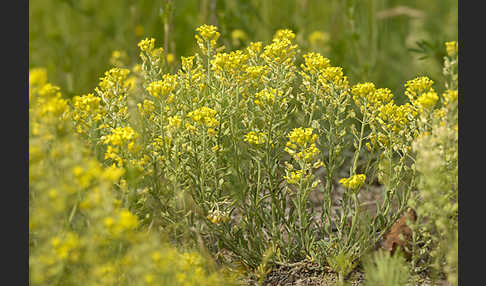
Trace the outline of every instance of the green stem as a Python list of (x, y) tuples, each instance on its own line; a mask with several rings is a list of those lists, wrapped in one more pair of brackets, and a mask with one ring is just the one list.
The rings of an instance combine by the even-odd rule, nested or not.
[(354, 175), (356, 171), (357, 165), (358, 160), (360, 152), (361, 152), (365, 126), (367, 123), (366, 110), (366, 106), (365, 104), (365, 109), (363, 113), (364, 113), (363, 120), (361, 123), (360, 138), (359, 136), (358, 146), (357, 150), (356, 150), (353, 162), (352, 168), (350, 172), (350, 177)]

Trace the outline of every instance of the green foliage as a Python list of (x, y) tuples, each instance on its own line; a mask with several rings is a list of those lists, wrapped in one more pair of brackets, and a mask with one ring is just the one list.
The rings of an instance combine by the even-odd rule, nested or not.
[(391, 256), (389, 252), (377, 251), (366, 257), (363, 261), (363, 265), (365, 276), (365, 281), (364, 285), (375, 286), (403, 286), (408, 285), (410, 274), (409, 267), (401, 254), (398, 251), (395, 255)]
[[(77, 1), (59, 0), (38, 0), (29, 2), (29, 67), (41, 66), (46, 67), (54, 83), (60, 85), (67, 97), (87, 93), (89, 86), (94, 86), (100, 76), (109, 67), (112, 51), (119, 50), (127, 52), (129, 64), (136, 62), (138, 54), (136, 43), (144, 37), (153, 37), (162, 44), (166, 52), (175, 55), (173, 65), (179, 65), (180, 56), (192, 55), (194, 48), (191, 35), (196, 27), (202, 24), (219, 25), (222, 35), (222, 43), (230, 49), (240, 48), (255, 40), (270, 41), (276, 29), (291, 28), (296, 34), (296, 43), (306, 51), (320, 52), (333, 60), (335, 64), (344, 68), (356, 82), (368, 80), (375, 82), (379, 86), (389, 86), (398, 95), (402, 94), (401, 83), (417, 74), (428, 75), (441, 86), (440, 67), (443, 54), (440, 43), (457, 37), (457, 1), (412, 1), (406, 0), (327, 1), (324, 5), (321, 0), (251, 0), (212, 0), (196, 1), (182, 0), (158, 1), (108, 0), (104, 1), (82, 0)], [(431, 43), (427, 53), (435, 55), (422, 61), (407, 50), (421, 48), (419, 43)], [(404, 98), (399, 96), (398, 101), (402, 102)]]

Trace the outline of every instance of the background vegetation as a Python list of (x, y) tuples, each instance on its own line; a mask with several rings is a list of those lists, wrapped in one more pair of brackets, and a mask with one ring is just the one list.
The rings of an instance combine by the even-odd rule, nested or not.
[[(241, 47), (251, 41), (261, 41), (268, 43), (277, 29), (288, 28), (296, 33), (296, 42), (302, 50), (319, 52), (339, 66), (356, 82), (368, 80), (374, 82), (379, 86), (387, 86), (396, 94), (403, 94), (403, 82), (419, 75), (426, 75), (442, 86), (441, 65), (444, 54), (443, 42), (457, 39), (457, 0), (438, 0), (428, 1), (406, 0), (216, 0), (190, 1), (186, 0), (104, 0), (36, 0), (29, 3), (29, 67), (45, 66), (53, 83), (59, 85), (68, 97), (88, 92), (109, 67), (111, 54), (115, 50), (125, 51), (131, 63), (135, 63), (138, 58), (137, 42), (146, 37), (152, 37), (162, 44), (167, 35), (167, 51), (175, 56), (174, 66), (179, 64), (181, 56), (192, 55), (196, 46), (193, 36), (194, 29), (202, 24), (217, 25), (222, 36), (221, 40), (230, 50)], [(164, 23), (168, 23), (168, 33), (165, 32)]]

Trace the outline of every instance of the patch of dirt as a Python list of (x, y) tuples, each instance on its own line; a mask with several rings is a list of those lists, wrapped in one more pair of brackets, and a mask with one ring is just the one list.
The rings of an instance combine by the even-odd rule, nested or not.
[[(258, 286), (334, 286), (339, 285), (337, 274), (331, 272), (326, 268), (320, 268), (317, 264), (303, 261), (296, 263), (284, 265), (278, 265), (274, 267), (271, 272), (267, 275), (262, 284), (260, 284), (256, 281), (249, 279), (245, 285)], [(452, 286), (446, 280), (442, 280), (433, 282), (427, 277), (416, 278), (410, 282), (406, 286)], [(360, 270), (356, 269), (350, 274), (346, 278), (343, 285), (350, 286), (360, 286), (364, 285), (365, 279), (364, 275)]]
[[(304, 261), (295, 263), (275, 266), (273, 268), (263, 281), (262, 286), (318, 286), (337, 285), (337, 275), (329, 271), (329, 269), (323, 268), (314, 263)], [(349, 275), (347, 285), (350, 286), (354, 286), (361, 285), (363, 278), (362, 273), (355, 271)], [(259, 285), (257, 281), (248, 281), (248, 285), (254, 286)]]

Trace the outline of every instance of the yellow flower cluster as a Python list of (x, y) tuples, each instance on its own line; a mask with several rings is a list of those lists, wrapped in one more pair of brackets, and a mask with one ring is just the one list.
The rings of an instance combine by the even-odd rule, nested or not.
[(318, 78), (318, 82), (324, 89), (328, 93), (334, 90), (346, 91), (349, 87), (349, 83), (347, 77), (345, 76), (341, 67), (326, 67), (321, 73)]
[(302, 177), (303, 171), (301, 170), (296, 170), (298, 171), (294, 171), (290, 172), (290, 175), (284, 177), (289, 184), (298, 184), (300, 181)]
[[(283, 96), (283, 92), (279, 90), (272, 88), (266, 88), (268, 89), (264, 89), (254, 95), (256, 99), (254, 101), (256, 105), (262, 106), (269, 105), (270, 107), (274, 103), (276, 98), (282, 98)], [(285, 101), (285, 97), (283, 100)]]
[(119, 154), (120, 150), (119, 147), (127, 146), (129, 152), (135, 151), (135, 141), (138, 137), (138, 133), (135, 132), (131, 127), (127, 126), (128, 127), (120, 127), (113, 129), (111, 134), (103, 136), (100, 139), (104, 144), (108, 145), (105, 155), (105, 159), (112, 159), (116, 161), (119, 167), (121, 167), (123, 163), (123, 158)]
[(77, 234), (72, 232), (68, 232), (65, 236), (61, 238), (62, 237), (56, 236), (51, 238), (50, 244), (55, 254), (56, 260), (70, 260), (76, 262), (79, 258), (80, 253), (79, 251), (80, 243), (79, 238)]
[(98, 162), (97, 162), (93, 160), (87, 162), (86, 166), (79, 165), (75, 166), (72, 170), (75, 180), (79, 185), (80, 187), (85, 188), (89, 187), (92, 183), (96, 181), (98, 175), (99, 176), (101, 172), (102, 174), (102, 169)]
[(134, 230), (139, 224), (138, 218), (134, 215), (127, 209), (122, 209), (117, 211), (117, 212), (114, 216), (109, 216), (104, 219), (104, 224), (107, 229), (112, 235), (116, 236), (120, 236), (123, 232)]
[(188, 90), (202, 90), (205, 86), (203, 82), (205, 75), (205, 71), (202, 65), (198, 64), (195, 68), (194, 65), (194, 56), (190, 56), (188, 57), (181, 57), (182, 66), (181, 70), (179, 70), (178, 74), (181, 78), (181, 82), (185, 83), (184, 87)]
[(412, 102), (419, 96), (424, 93), (428, 92), (432, 89), (432, 85), (435, 83), (432, 80), (425, 76), (421, 76), (423, 77), (418, 77), (412, 80), (407, 81), (405, 84), (406, 89), (405, 94), (409, 99), (411, 103)]
[(194, 61), (194, 56), (183, 57), (182, 55), (181, 60), (181, 64), (182, 70), (186, 71), (187, 72), (192, 70), (193, 69)]
[(252, 144), (257, 145), (262, 144), (266, 142), (266, 137), (265, 133), (261, 132), (250, 131), (249, 133), (244, 136), (244, 141), (249, 143)]
[(286, 144), (285, 151), (293, 157), (298, 160), (303, 160), (306, 162), (312, 162), (317, 156), (321, 151), (316, 147), (315, 142), (318, 138), (318, 134), (313, 134), (313, 128), (300, 128), (300, 127), (292, 130), (287, 136), (289, 140)]
[(209, 107), (204, 106), (202, 107), (197, 109), (193, 111), (189, 112), (187, 116), (194, 120), (196, 123), (203, 124), (208, 127), (215, 127), (219, 125), (219, 121), (215, 118), (217, 112)]
[(458, 101), (458, 90), (447, 90), (447, 91), (443, 93), (443, 96), (445, 104), (453, 103)]
[(211, 61), (211, 68), (214, 72), (216, 77), (221, 78), (223, 74), (225, 74), (231, 77), (235, 76), (241, 72), (241, 70), (246, 69), (246, 63), (249, 56), (242, 51), (238, 50), (228, 53), (217, 53)]
[(69, 111), (67, 101), (61, 98), (61, 95), (58, 95), (47, 100), (42, 106), (40, 112), (40, 116), (44, 116), (48, 114), (54, 117), (63, 118), (69, 113)]
[[(54, 121), (46, 121), (45, 118), (56, 118), (49, 113), (58, 109), (47, 108), (47, 113), (41, 116), (40, 111), (47, 102), (59, 95), (59, 89), (51, 85), (45, 87), (41, 96), (38, 90), (48, 83), (39, 80), (42, 85), (36, 86), (29, 104), (29, 119), (32, 130), (36, 124), (41, 134), (29, 133), (29, 235), (29, 260), (30, 278), (32, 285), (49, 285), (59, 280), (64, 285), (141, 285), (145, 283), (153, 285), (162, 285), (168, 281), (182, 281), (177, 285), (234, 285), (217, 272), (208, 268), (205, 259), (196, 252), (181, 253), (175, 248), (161, 242), (160, 236), (138, 230), (138, 226), (143, 223), (137, 219), (141, 208), (134, 208), (137, 213), (121, 207), (121, 199), (118, 187), (125, 192), (128, 178), (122, 178), (125, 170), (116, 166), (106, 167), (95, 157), (92, 149), (74, 133), (72, 117)], [(85, 103), (79, 99), (79, 108), (92, 113), (96, 100), (87, 95)], [(62, 133), (55, 130), (59, 121), (64, 122), (66, 128)], [(121, 140), (115, 136), (104, 137), (111, 144)], [(122, 137), (132, 138), (131, 132), (120, 132)], [(125, 161), (132, 154), (121, 154)], [(143, 185), (136, 186), (146, 190)], [(49, 133), (49, 139), (43, 134)]]
[(150, 54), (153, 50), (155, 45), (155, 39), (153, 38), (145, 38), (145, 39), (139, 42), (138, 45), (138, 46), (142, 52), (145, 52)]
[(246, 72), (249, 79), (251, 80), (255, 80), (259, 79), (264, 75), (266, 74), (267, 70), (267, 66), (260, 66), (256, 65), (258, 66), (250, 66), (246, 67), (245, 72)]
[(431, 91), (424, 93), (417, 98), (414, 102), (414, 106), (415, 105), (420, 108), (418, 109), (421, 110), (428, 110), (434, 107), (437, 102), (439, 98), (436, 92), (432, 90)]
[(33, 135), (38, 135), (42, 134), (47, 139), (53, 135), (51, 131), (61, 131), (68, 127), (68, 122), (65, 120), (70, 116), (70, 111), (67, 100), (63, 99), (60, 92), (60, 88), (49, 83), (39, 86), (36, 84), (44, 82), (41, 75), (38, 82), (34, 81), (35, 85), (29, 87), (30, 96), (29, 101), (29, 111), (31, 111), (33, 115), (29, 125), (31, 131)]
[(128, 55), (125, 51), (121, 50), (114, 50), (112, 53), (110, 60), (110, 63), (114, 66), (120, 67), (125, 66), (129, 59)]
[(138, 135), (133, 128), (132, 128), (128, 126), (126, 127), (120, 127), (113, 129), (111, 134), (104, 136), (101, 137), (102, 142), (105, 144), (110, 144), (114, 146), (120, 146), (127, 142), (133, 143), (138, 137)]
[(155, 81), (150, 83), (148, 87), (146, 89), (150, 94), (151, 95), (156, 98), (169, 96), (168, 95), (173, 91), (174, 91), (177, 86), (177, 75), (165, 74), (164, 74), (162, 78), (162, 80)]
[(76, 132), (82, 134), (86, 134), (90, 128), (93, 128), (93, 124), (102, 120), (106, 112), (103, 108), (101, 104), (101, 98), (91, 93), (86, 95), (78, 96), (73, 97), (73, 111), (72, 117), (76, 124)]
[(242, 43), (248, 39), (248, 37), (244, 30), (238, 29), (236, 29), (231, 32), (231, 37), (233, 41), (233, 45), (238, 46)]
[(378, 110), (382, 106), (388, 103), (393, 99), (393, 95), (390, 89), (384, 88), (376, 89), (374, 84), (370, 82), (360, 83), (352, 87), (351, 92), (353, 95), (353, 99), (355, 103), (359, 106), (363, 113), (366, 109), (372, 113)]
[(425, 110), (428, 110), (434, 106), (438, 100), (438, 96), (432, 87), (434, 83), (432, 80), (427, 77), (423, 76), (424, 77), (418, 77), (412, 80), (407, 81), (405, 85), (406, 89), (405, 94), (409, 99), (412, 104), (421, 112)]
[(200, 36), (196, 34), (195, 37), (197, 41), (198, 47), (202, 50), (204, 54), (208, 55), (210, 51), (216, 47), (220, 34), (217, 30), (217, 27), (212, 25), (206, 25), (206, 24), (197, 28), (196, 30), (200, 35)]
[(455, 56), (458, 52), (458, 42), (456, 41), (450, 41), (445, 43), (447, 54), (450, 58), (451, 57)]
[(308, 37), (308, 40), (311, 45), (312, 46), (316, 46), (320, 43), (326, 43), (329, 39), (329, 34), (327, 33), (316, 30), (317, 31), (313, 31)]
[(169, 116), (168, 119), (168, 127), (171, 128), (179, 128), (181, 127), (182, 121), (180, 117), (176, 115), (174, 116)]
[(378, 118), (378, 122), (384, 125), (383, 127), (388, 130), (395, 133), (400, 133), (400, 131), (405, 131), (410, 120), (414, 118), (417, 114), (413, 107), (408, 103), (403, 105), (398, 106), (392, 101), (387, 104), (383, 106), (379, 109)]
[(40, 87), (41, 86), (45, 85), (47, 82), (47, 72), (45, 68), (34, 68), (29, 70), (29, 87), (38, 86)]
[[(310, 144), (312, 144), (318, 139), (318, 135), (317, 134), (313, 134), (313, 128), (304, 128), (300, 127), (298, 128), (294, 128), (287, 136), (289, 140), (288, 144), (286, 144), (290, 147), (295, 149), (299, 147), (306, 147)], [(297, 144), (298, 146), (294, 145)]]
[(263, 42), (251, 42), (246, 49), (247, 54), (252, 58), (258, 57), (262, 49), (263, 44), (261, 43)]
[(100, 79), (99, 87), (101, 88), (101, 91), (108, 92), (106, 95), (111, 96), (115, 96), (114, 93), (108, 91), (120, 89), (124, 88), (126, 89), (130, 88), (132, 83), (129, 81), (127, 81), (128, 75), (130, 74), (130, 70), (128, 69), (115, 67), (105, 72), (105, 76)]
[(280, 29), (276, 31), (273, 37), (273, 41), (285, 40), (289, 40), (292, 41), (295, 37), (295, 35), (291, 30), (287, 29)]
[(307, 73), (311, 75), (315, 75), (319, 73), (320, 73), (320, 71), (328, 67), (330, 67), (330, 61), (329, 59), (324, 57), (320, 54), (311, 52), (304, 55), (304, 64), (301, 65), (302, 70)]
[(296, 54), (297, 45), (292, 45), (292, 41), (295, 35), (292, 31), (286, 29), (277, 31), (272, 41), (272, 44), (265, 46), (262, 54), (262, 58), (269, 64), (284, 64), (289, 65), (293, 60)]
[(343, 178), (339, 180), (339, 183), (343, 185), (345, 188), (353, 190), (356, 190), (363, 185), (366, 179), (366, 175), (362, 174), (356, 174), (348, 178)]
[(41, 87), (45, 85), (47, 82), (47, 73), (46, 69), (42, 68), (34, 68), (29, 70), (29, 104), (32, 99), (33, 94)]
[(137, 106), (139, 111), (142, 116), (147, 116), (147, 114), (150, 118), (148, 119), (153, 119), (153, 113), (155, 110), (155, 106), (153, 101), (145, 99), (143, 103), (138, 103)]

